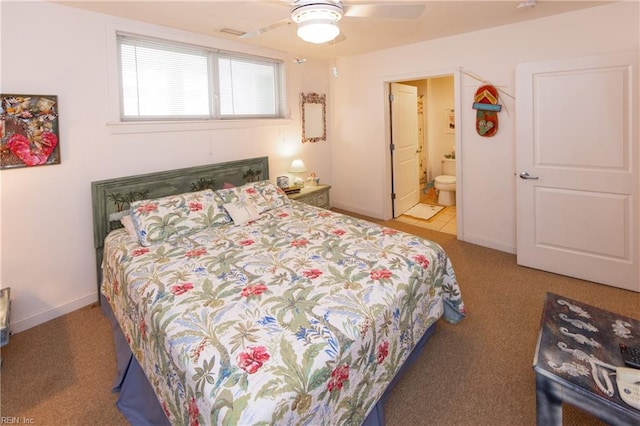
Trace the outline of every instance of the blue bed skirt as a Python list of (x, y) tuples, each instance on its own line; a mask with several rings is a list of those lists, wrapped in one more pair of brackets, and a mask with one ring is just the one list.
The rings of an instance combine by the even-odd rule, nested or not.
[[(164, 412), (148, 380), (139, 364), (133, 355), (108, 302), (101, 294), (101, 305), (103, 312), (109, 319), (111, 323), (115, 346), (117, 363), (117, 377), (112, 391), (121, 393), (116, 403), (119, 410), (133, 426), (152, 426), (171, 425)], [(424, 346), (434, 332), (436, 327), (435, 322), (425, 333), (399, 371), (389, 385), (373, 409), (363, 423), (363, 426), (384, 426), (384, 405), (397, 381), (401, 378), (403, 374), (417, 359), (421, 353)]]

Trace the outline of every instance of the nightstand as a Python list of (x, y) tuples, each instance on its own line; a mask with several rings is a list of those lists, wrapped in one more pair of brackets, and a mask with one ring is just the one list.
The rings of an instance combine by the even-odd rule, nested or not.
[(619, 348), (620, 343), (634, 347), (640, 345), (640, 337), (636, 332), (640, 327), (640, 321), (626, 317), (555, 294), (547, 293), (541, 320), (541, 324), (533, 366), (536, 382), (537, 425), (562, 425), (563, 404), (568, 403), (598, 418), (608, 424), (625, 425), (640, 424), (640, 411), (627, 404), (620, 395), (621, 390), (612, 374), (617, 367), (625, 367)]
[(316, 186), (304, 186), (299, 193), (289, 194), (288, 197), (293, 200), (299, 201), (307, 204), (326, 209), (329, 209), (330, 203), (329, 191), (331, 187), (330, 185), (325, 185), (321, 184)]

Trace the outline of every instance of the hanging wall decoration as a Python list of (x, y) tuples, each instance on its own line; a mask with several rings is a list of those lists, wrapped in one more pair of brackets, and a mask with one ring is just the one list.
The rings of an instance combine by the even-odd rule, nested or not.
[(57, 96), (51, 95), (28, 95), (0, 94), (0, 169), (5, 169), (52, 164), (60, 164)]
[(326, 129), (326, 94), (310, 93), (306, 94), (300, 93), (301, 107), (302, 133), (302, 143), (309, 142), (315, 142), (326, 141), (327, 136)]
[(485, 137), (492, 137), (498, 132), (498, 114), (501, 110), (502, 106), (498, 104), (498, 90), (492, 85), (484, 85), (479, 87), (475, 93), (473, 108), (477, 110), (476, 117), (476, 130), (479, 135)]

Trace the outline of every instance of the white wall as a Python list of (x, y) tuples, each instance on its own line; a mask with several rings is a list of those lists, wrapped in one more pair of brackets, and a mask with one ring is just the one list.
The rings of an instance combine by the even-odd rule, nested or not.
[(347, 58), (338, 60), (339, 76), (332, 84), (332, 104), (334, 141), (332, 150), (333, 174), (332, 204), (337, 207), (375, 217), (387, 219), (391, 217), (391, 188), (388, 119), (385, 82), (404, 81), (424, 77), (458, 73), (460, 86), (459, 103), (456, 107), (457, 119), (457, 160), (462, 163), (462, 172), (457, 181), (462, 189), (462, 202), (458, 207), (458, 227), (460, 239), (509, 252), (515, 252), (516, 240), (515, 182), (515, 100), (507, 96), (502, 97), (503, 111), (499, 115), (499, 132), (492, 138), (479, 137), (475, 131), (475, 112), (472, 108), (474, 92), (481, 83), (464, 73), (470, 72), (490, 81), (500, 89), (515, 97), (515, 67), (519, 63), (566, 57), (575, 57), (633, 50), (638, 51), (640, 42), (640, 15), (638, 2), (621, 2), (555, 16)]
[[(285, 173), (292, 158), (303, 158), (310, 171), (315, 171), (325, 183), (331, 183), (331, 132), (329, 126), (327, 142), (303, 145), (300, 140), (299, 92), (329, 93), (329, 63), (309, 61), (301, 65), (294, 64), (292, 58), (281, 52), (252, 48), (221, 39), (216, 39), (124, 20), (46, 2), (1, 2), (1, 93), (58, 95), (61, 164), (1, 171), (1, 216), (0, 239), (2, 249), (0, 286), (12, 288), (12, 331), (17, 332), (96, 301), (97, 290), (92, 228), (90, 181), (266, 155), (270, 158), (270, 174), (272, 178)], [(116, 95), (109, 83), (109, 66), (114, 64), (108, 53), (114, 28), (119, 27), (226, 49), (284, 59), (286, 64), (289, 104), (291, 119), (258, 126), (234, 124), (234, 128), (156, 133), (117, 134), (107, 122), (111, 121), (110, 106)]]

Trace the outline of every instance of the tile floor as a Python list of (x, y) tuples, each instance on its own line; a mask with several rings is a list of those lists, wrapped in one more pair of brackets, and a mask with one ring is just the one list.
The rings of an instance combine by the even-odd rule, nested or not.
[[(428, 220), (423, 220), (403, 215), (395, 219), (403, 222), (448, 234), (457, 235), (456, 216), (456, 206), (448, 206)], [(421, 202), (426, 204), (437, 205), (437, 199), (428, 197), (423, 195), (421, 198)]]

